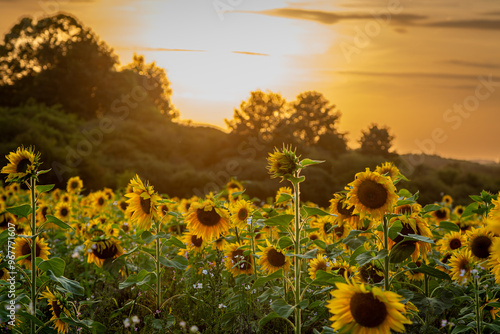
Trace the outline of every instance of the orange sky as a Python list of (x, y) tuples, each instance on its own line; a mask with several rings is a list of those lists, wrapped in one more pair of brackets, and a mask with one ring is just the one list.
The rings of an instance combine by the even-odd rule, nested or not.
[(224, 119), (232, 117), (233, 109), (249, 97), (250, 91), (258, 89), (280, 92), (289, 100), (305, 90), (321, 91), (342, 113), (339, 126), (340, 131), (347, 132), (351, 147), (355, 147), (362, 131), (373, 122), (389, 126), (396, 138), (394, 144), (398, 153), (425, 153), (463, 159), (486, 159), (499, 161), (500, 117), (500, 2), (488, 0), (356, 0), (334, 1), (234, 0), (68, 0), (55, 1), (33, 0), (0, 0), (0, 33), (5, 34), (24, 14), (38, 17), (63, 11), (74, 15), (91, 28), (116, 51), (122, 64), (130, 62), (134, 52), (145, 54), (147, 62), (156, 61), (158, 65), (165, 68), (173, 90), (173, 101), (184, 119), (213, 124), (225, 128)]

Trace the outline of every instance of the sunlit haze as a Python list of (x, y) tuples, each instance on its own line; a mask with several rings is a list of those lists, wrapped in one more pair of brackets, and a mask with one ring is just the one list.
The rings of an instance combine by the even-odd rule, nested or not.
[(131, 62), (134, 53), (143, 54), (148, 63), (154, 61), (166, 70), (173, 92), (172, 99), (183, 120), (191, 120), (195, 123), (207, 123), (226, 129), (224, 119), (231, 119), (235, 108), (250, 96), (251, 91), (259, 89), (281, 93), (288, 100), (294, 100), (299, 93), (311, 90), (322, 92), (342, 113), (338, 130), (348, 133), (349, 145), (355, 148), (363, 130), (373, 123), (388, 126), (395, 137), (394, 143), (397, 153), (427, 153), (462, 159), (499, 161), (500, 121), (500, 1), (434, 0), (412, 1), (385, 0), (301, 1), (257, 0), (98, 0), (48, 1), (22, 0), (16, 1), (0, 0), (0, 31), (3, 35), (23, 16), (46, 16), (61, 11), (73, 15), (90, 28), (119, 55), (121, 66)]

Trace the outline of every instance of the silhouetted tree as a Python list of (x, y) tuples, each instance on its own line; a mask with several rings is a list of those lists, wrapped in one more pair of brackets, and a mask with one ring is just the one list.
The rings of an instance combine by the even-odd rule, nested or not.
[(392, 143), (394, 136), (390, 135), (388, 127), (380, 127), (376, 124), (371, 124), (367, 130), (362, 132), (362, 136), (359, 141), (361, 145), (360, 151), (364, 154), (373, 155), (380, 155), (385, 157), (389, 157), (395, 154), (388, 151), (392, 148)]

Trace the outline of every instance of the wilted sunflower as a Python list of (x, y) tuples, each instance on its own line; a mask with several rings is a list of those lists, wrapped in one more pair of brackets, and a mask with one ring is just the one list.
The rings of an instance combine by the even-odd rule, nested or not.
[(467, 247), (470, 251), (475, 260), (480, 261), (487, 260), (490, 255), (490, 249), (492, 245), (495, 238), (492, 232), (485, 227), (480, 227), (482, 228), (477, 228), (470, 231), (467, 231), (466, 235), (467, 243)]
[(187, 224), (187, 228), (195, 235), (203, 237), (203, 239), (209, 241), (219, 237), (221, 234), (225, 234), (229, 228), (229, 224), (227, 214), (224, 209), (216, 207), (214, 203), (210, 200), (206, 200), (205, 202), (192, 204), (188, 212), (185, 220)]
[(230, 208), (231, 216), (231, 220), (235, 226), (241, 229), (247, 229), (247, 220), (251, 215), (254, 210), (252, 206), (252, 202), (241, 199), (235, 202), (231, 203)]
[(204, 240), (202, 236), (198, 236), (190, 232), (186, 232), (183, 236), (183, 241), (186, 245), (186, 249), (189, 251), (199, 252), (200, 251), (204, 248), (205, 244)]
[[(18, 237), (15, 242), (15, 251), (14, 253), (16, 258), (26, 256), (27, 254), (27, 257), (17, 262), (21, 265), (25, 265), (27, 268), (31, 268), (31, 263), (32, 259), (31, 256), (31, 252), (32, 240), (24, 238)], [(49, 246), (45, 243), (43, 238), (37, 238), (35, 246), (35, 254), (36, 258), (40, 257), (44, 260), (48, 260), (48, 255), (50, 255), (50, 250)]]
[(377, 219), (381, 218), (386, 213), (391, 213), (393, 210), (393, 206), (398, 198), (395, 187), (390, 178), (383, 176), (376, 172), (372, 172), (367, 168), (365, 172), (356, 173), (355, 181), (351, 182), (346, 189), (349, 191), (347, 195), (347, 204), (354, 206), (353, 214), (359, 213), (361, 219), (366, 215), (371, 215), (372, 218)]
[(106, 240), (102, 239), (94, 240), (89, 240), (85, 242), (85, 251), (88, 256), (87, 263), (95, 263), (98, 267), (102, 267), (105, 260), (110, 259), (114, 259), (118, 257), (124, 253), (123, 249), (120, 243), (120, 241), (113, 238), (110, 238)]
[(309, 268), (308, 270), (310, 278), (314, 280), (316, 277), (316, 273), (320, 270), (327, 272), (331, 272), (333, 266), (332, 262), (325, 257), (319, 254), (317, 256), (309, 261)]
[(72, 177), (68, 180), (66, 189), (68, 193), (77, 194), (79, 194), (83, 188), (83, 182), (79, 176), (74, 176), (76, 177)]
[(276, 148), (273, 153), (269, 153), (268, 159), (267, 157), (269, 174), (271, 174), (271, 178), (281, 177), (282, 180), (287, 179), (294, 175), (299, 169), (299, 157), (296, 156), (295, 151), (290, 148), (284, 146), (281, 151)]
[(25, 148), (22, 146), (17, 148), (16, 152), (11, 152), (5, 156), (9, 163), (1, 169), (1, 173), (8, 174), (6, 181), (9, 182), (23, 182), (27, 180), (32, 176), (35, 176), (38, 168), (40, 164), (39, 158), (40, 154), (34, 152), (34, 148), (30, 147), (29, 148)]
[(450, 270), (451, 278), (456, 281), (460, 284), (465, 283), (471, 278), (471, 271), (474, 265), (474, 260), (469, 249), (465, 248), (460, 249), (452, 255), (447, 264), (452, 268)]
[(290, 259), (283, 252), (272, 245), (266, 240), (267, 247), (258, 246), (261, 251), (256, 253), (259, 255), (259, 264), (262, 270), (270, 274), (282, 268), (284, 273), (290, 271)]
[(249, 275), (253, 274), (254, 262), (253, 258), (251, 254), (244, 254), (245, 250), (242, 245), (238, 244), (227, 244), (224, 248), (224, 253), (226, 256), (225, 261), (225, 265), (228, 271), (232, 272), (233, 277), (243, 274)]
[(53, 293), (46, 287), (47, 291), (42, 292), (40, 298), (47, 299), (47, 302), (50, 307), (52, 314), (52, 316), (50, 320), (54, 320), (54, 326), (57, 330), (58, 333), (67, 333), (69, 329), (69, 325), (60, 319), (64, 312), (67, 317), (70, 317), (70, 313), (68, 309), (63, 305), (64, 298), (56, 292), (57, 296)]
[(465, 236), (459, 232), (451, 232), (444, 235), (439, 241), (438, 239), (437, 246), (438, 246), (437, 250), (443, 254), (454, 251), (465, 245)]
[(328, 320), (332, 321), (332, 328), (343, 333), (349, 332), (353, 334), (384, 333), (390, 333), (391, 331), (400, 332), (405, 332), (404, 324), (411, 324), (412, 322), (404, 316), (405, 312), (405, 305), (400, 302), (404, 298), (392, 291), (384, 291), (377, 287), (372, 287), (368, 285), (351, 283), (346, 284), (344, 283), (336, 283), (337, 289), (331, 292), (332, 299), (327, 302), (327, 307), (333, 316)]
[(385, 174), (393, 180), (395, 180), (398, 176), (402, 176), (398, 168), (391, 162), (384, 162), (381, 166), (377, 166), (375, 170), (375, 172), (379, 173), (381, 175), (385, 175)]
[(137, 227), (142, 230), (148, 230), (151, 228), (153, 220), (157, 220), (158, 216), (156, 208), (161, 198), (154, 190), (154, 188), (147, 182), (145, 186), (137, 174), (130, 182), (133, 192), (124, 195), (128, 198), (127, 203), (129, 204), (125, 212), (129, 215), (132, 222), (137, 224)]

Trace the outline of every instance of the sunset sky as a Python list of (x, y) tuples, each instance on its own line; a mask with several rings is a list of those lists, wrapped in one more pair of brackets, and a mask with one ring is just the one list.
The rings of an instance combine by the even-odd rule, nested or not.
[(122, 66), (129, 63), (134, 52), (145, 55), (147, 63), (154, 61), (165, 68), (173, 90), (172, 100), (184, 120), (190, 119), (197, 123), (209, 123), (225, 129), (224, 118), (232, 118), (234, 108), (249, 97), (252, 90), (268, 90), (281, 93), (287, 100), (294, 100), (299, 93), (310, 90), (322, 92), (342, 113), (338, 130), (348, 133), (351, 147), (356, 147), (362, 131), (372, 123), (389, 126), (395, 138), (394, 144), (398, 153), (418, 153), (437, 154), (451, 158), (500, 160), (500, 0), (343, 0), (305, 1), (261, 0), (98, 0), (49, 1), (37, 0), (0, 0), (0, 34), (4, 34), (23, 16), (41, 17), (62, 11), (76, 16), (84, 25), (92, 28), (119, 55)]

